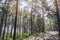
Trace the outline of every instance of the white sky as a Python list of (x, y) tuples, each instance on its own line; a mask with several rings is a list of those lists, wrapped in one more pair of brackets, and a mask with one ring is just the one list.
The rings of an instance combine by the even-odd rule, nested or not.
[(0, 2), (4, 3), (6, 1), (4, 0)]
[(22, 1), (20, 7), (22, 8), (28, 5), (26, 2)]

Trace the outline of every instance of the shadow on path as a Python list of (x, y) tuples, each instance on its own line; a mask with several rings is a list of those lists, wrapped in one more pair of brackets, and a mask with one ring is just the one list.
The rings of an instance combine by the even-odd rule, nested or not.
[(60, 40), (60, 36), (59, 38), (58, 33), (57, 31), (51, 31), (49, 32), (48, 32), (41, 34), (31, 37), (30, 37), (25, 40)]

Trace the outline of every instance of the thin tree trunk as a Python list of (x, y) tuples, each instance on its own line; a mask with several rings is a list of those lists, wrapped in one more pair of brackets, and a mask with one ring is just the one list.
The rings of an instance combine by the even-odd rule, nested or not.
[[(44, 13), (45, 13), (44, 9), (42, 9), (43, 13), (42, 16), (43, 14), (43, 23), (42, 27), (43, 25), (42, 30), (43, 28), (42, 32), (45, 33), (44, 21)], [(44, 33), (43, 36), (43, 40), (46, 39), (44, 37)]]
[(33, 34), (33, 29), (32, 22), (33, 24), (32, 19), (33, 7), (33, 2), (32, 0), (32, 4), (31, 13), (31, 34)]
[(7, 28), (6, 40), (8, 40), (8, 38), (9, 26)]
[(16, 11), (15, 18), (14, 27), (14, 31), (13, 40), (16, 40), (16, 29), (17, 19), (18, 7), (18, 0), (16, 0)]
[(13, 27), (12, 25), (11, 30), (10, 37), (12, 37), (12, 33)]
[(39, 28), (39, 32), (41, 32), (41, 20), (40, 16), (41, 16), (38, 12), (38, 21), (39, 19), (40, 23), (38, 23)]
[(11, 26), (12, 24), (11, 29), (10, 37), (12, 37), (12, 33), (13, 27), (13, 15), (12, 18), (12, 23)]
[(49, 19), (50, 27), (50, 31), (54, 31), (53, 30), (51, 26), (51, 19)]
[(2, 15), (0, 26), (0, 36), (1, 38), (2, 29), (3, 25), (4, 13)]
[(5, 15), (5, 21), (4, 25), (5, 23), (3, 33), (2, 40), (4, 40), (5, 31), (6, 27), (7, 17), (7, 12)]
[[(7, 11), (9, 6), (9, 3), (8, 3), (6, 8), (7, 8), (7, 10), (5, 10), (6, 12), (5, 12), (5, 23), (4, 24), (3, 36), (2, 36), (2, 40), (4, 40), (5, 30), (6, 29), (6, 22), (7, 22)], [(6, 6), (6, 2), (7, 2), (7, 0), (5, 1), (5, 6)], [(9, 2), (9, 1), (8, 1)]]
[[(3, 12), (0, 25), (0, 38), (1, 36), (3, 24), (4, 15), (5, 11), (5, 8), (1, 9), (3, 10)], [(7, 0), (5, 0), (5, 7), (6, 5)]]
[(58, 4), (57, 0), (55, 0), (55, 4), (56, 10), (57, 19), (59, 31), (59, 37), (60, 35), (60, 23), (59, 12)]

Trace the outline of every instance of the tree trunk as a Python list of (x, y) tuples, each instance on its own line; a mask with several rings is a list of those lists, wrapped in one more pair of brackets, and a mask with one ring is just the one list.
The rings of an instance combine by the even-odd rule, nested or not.
[(3, 25), (4, 13), (2, 15), (0, 26), (0, 36), (1, 38), (2, 29)]
[(55, 0), (55, 4), (56, 10), (57, 19), (59, 31), (59, 37), (60, 35), (60, 23), (59, 12), (58, 4), (57, 0)]
[(11, 30), (10, 37), (12, 37), (12, 33), (13, 27), (12, 25)]
[(12, 22), (11, 26), (12, 24), (11, 29), (10, 37), (12, 37), (12, 33), (13, 27), (13, 20), (14, 22), (13, 17), (12, 15)]
[(8, 38), (9, 26), (7, 28), (6, 39), (7, 40), (8, 40)]
[[(43, 17), (42, 16), (43, 22), (41, 23), (43, 23), (42, 27), (43, 25), (42, 30), (43, 28), (42, 32), (45, 33), (45, 29), (44, 25), (45, 27), (44, 20), (44, 13), (45, 13), (44, 9), (42, 9), (43, 13), (42, 15)], [(44, 33), (43, 35), (43, 40), (44, 40)]]
[(17, 19), (18, 7), (18, 0), (16, 0), (16, 12), (15, 17), (14, 28), (13, 40), (16, 40), (16, 29)]
[(32, 19), (33, 7), (33, 2), (32, 0), (32, 4), (31, 13), (31, 34), (33, 34), (33, 29), (32, 22), (33, 24)]
[(4, 40), (5, 31), (6, 27), (7, 17), (7, 13), (5, 13), (5, 19), (4, 28), (3, 33), (2, 40)]

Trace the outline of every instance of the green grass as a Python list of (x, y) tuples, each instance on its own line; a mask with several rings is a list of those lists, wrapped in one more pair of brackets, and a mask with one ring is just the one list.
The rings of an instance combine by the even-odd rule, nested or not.
[[(18, 39), (19, 40), (23, 40), (23, 39), (28, 37), (29, 35), (29, 33), (16, 33), (16, 40)], [(13, 34), (15, 33), (12, 33), (12, 37), (10, 37), (10, 33), (7, 35), (6, 33), (4, 36), (4, 40), (6, 40), (6, 35), (8, 36), (7, 39), (8, 40), (12, 40), (13, 38)], [(18, 34), (18, 35), (17, 36), (17, 34)]]
[[(38, 34), (38, 35), (43, 33), (41, 31), (41, 33), (37, 33), (29, 36), (29, 33), (16, 33), (16, 40), (22, 40), (34, 35)], [(6, 35), (8, 36), (7, 39), (8, 40), (13, 40), (13, 34), (15, 33), (12, 33), (12, 37), (10, 37), (10, 33), (7, 35), (6, 33), (4, 36), (4, 40), (6, 40)], [(18, 35), (17, 36), (17, 34), (18, 34)]]

